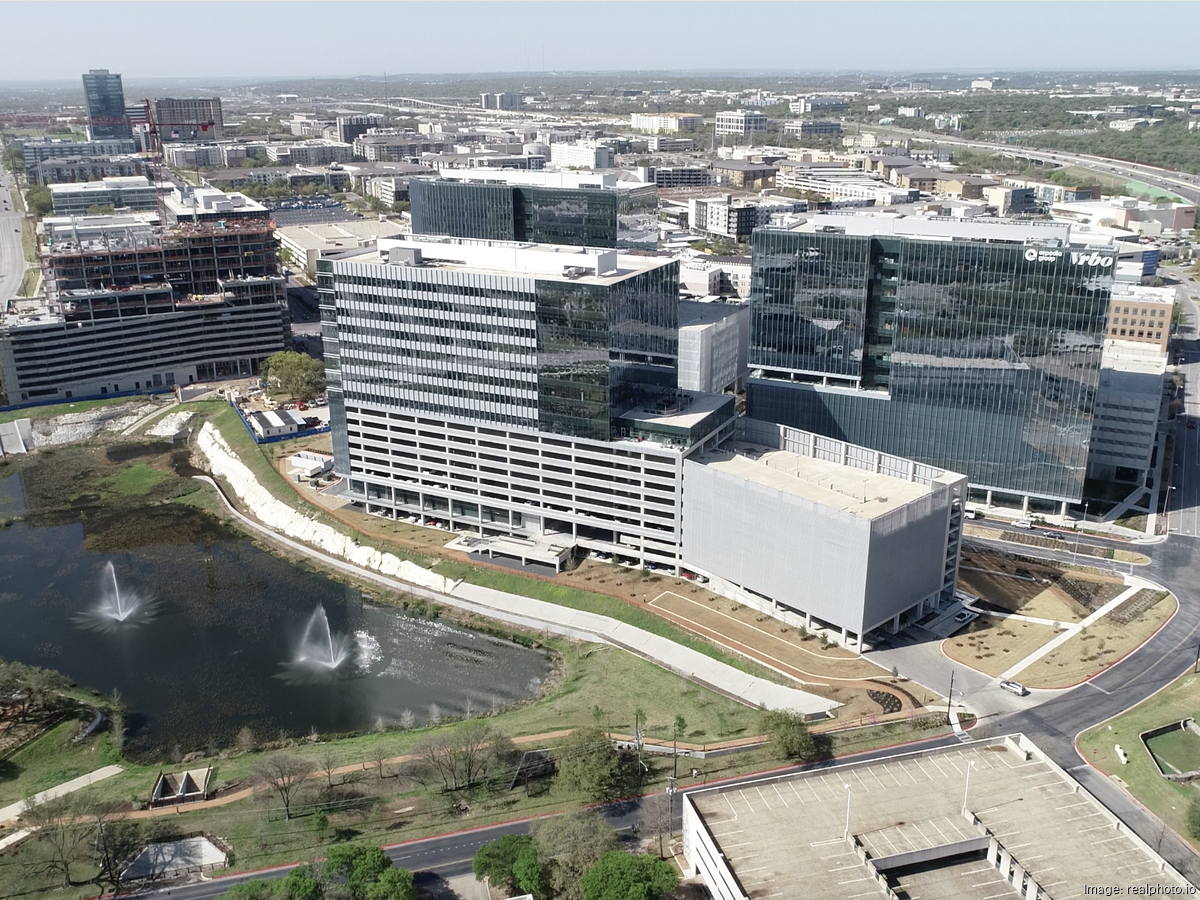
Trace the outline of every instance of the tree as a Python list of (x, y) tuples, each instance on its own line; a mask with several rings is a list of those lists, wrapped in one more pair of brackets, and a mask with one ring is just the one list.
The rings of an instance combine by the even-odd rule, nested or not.
[(618, 848), (619, 842), (615, 832), (601, 816), (590, 810), (581, 811), (540, 821), (530, 827), (538, 860), (546, 867), (549, 885), (555, 897), (564, 900), (582, 900), (581, 878), (593, 864), (607, 853)]
[(414, 873), (401, 868), (389, 868), (380, 875), (376, 882), (368, 887), (365, 896), (366, 900), (416, 900), (418, 894), (414, 881)]
[(113, 213), (115, 208), (112, 204), (95, 204), (88, 207), (86, 211), (88, 215), (101, 215)]
[(647, 855), (635, 855), (619, 850), (608, 853), (598, 861), (584, 874), (581, 884), (584, 900), (658, 900), (663, 893), (674, 889), (678, 883), (676, 871), (672, 863)]
[(262, 365), (260, 373), (279, 386), (280, 390), (289, 397), (303, 401), (311, 400), (325, 390), (325, 376), (324, 363), (305, 354), (291, 351), (281, 351), (271, 355)]
[(50, 191), (46, 187), (39, 185), (31, 185), (25, 193), (26, 206), (30, 213), (42, 217), (53, 212), (53, 199)]
[(538, 900), (542, 900), (549, 896), (550, 888), (544, 868), (538, 859), (536, 849), (530, 845), (521, 849), (512, 866), (516, 889), (533, 895)]
[(276, 896), (282, 900), (324, 900), (324, 887), (312, 865), (304, 864), (292, 869), (279, 885), (276, 891)]
[(318, 770), (326, 774), (327, 782), (327, 788), (332, 788), (332, 774), (338, 766), (338, 758), (332, 747), (327, 747), (318, 758)]
[(386, 856), (378, 845), (352, 844), (339, 844), (330, 849), (324, 867), (324, 875), (327, 881), (344, 884), (352, 900), (365, 900), (369, 887), (375, 884), (385, 872), (392, 867), (392, 861)]
[(269, 900), (276, 895), (276, 883), (269, 880), (259, 879), (236, 884), (222, 895), (225, 900)]
[(482, 881), (486, 876), (494, 886), (514, 890), (518, 888), (514, 871), (514, 866), (522, 851), (526, 849), (532, 849), (532, 838), (526, 835), (505, 834), (479, 848), (474, 856), (472, 868), (477, 880)]
[(599, 728), (581, 728), (572, 733), (563, 746), (556, 751), (555, 758), (558, 768), (556, 782), (569, 790), (580, 792), (590, 799), (596, 801), (611, 799), (620, 785), (620, 758), (611, 741)]
[(657, 837), (659, 844), (659, 857), (664, 856), (663, 838), (672, 832), (671, 805), (670, 795), (662, 793), (642, 798), (640, 820), (644, 833), (651, 836)]
[(485, 722), (475, 721), (462, 725), (455, 729), (431, 735), (418, 742), (412, 750), (419, 763), (417, 778), (426, 781), (437, 780), (445, 791), (460, 790), (488, 780), (505, 769), (513, 760), (515, 753), (511, 740)]
[(1187, 811), (1187, 826), (1190, 836), (1195, 839), (1200, 840), (1200, 796), (1192, 798)]
[(378, 779), (383, 781), (385, 763), (389, 756), (389, 748), (381, 742), (376, 742), (371, 749), (371, 760), (376, 764)]
[(300, 757), (282, 753), (276, 753), (256, 763), (253, 769), (254, 775), (278, 794), (284, 807), (286, 819), (291, 819), (291, 803), (303, 782), (311, 772), (308, 763)]
[(764, 713), (762, 717), (762, 729), (769, 737), (769, 743), (775, 753), (784, 758), (806, 762), (815, 760), (818, 756), (816, 745), (801, 714), (786, 710), (773, 710)]
[(26, 865), (36, 874), (61, 876), (63, 888), (73, 886), (72, 867), (86, 860), (89, 856), (92, 842), (96, 837), (99, 823), (90, 806), (90, 802), (83, 794), (76, 792), (36, 805), (26, 804), (19, 818), (25, 827), (34, 832), (33, 852), (25, 857)]
[(110, 818), (103, 810), (96, 820), (97, 831), (95, 847), (100, 869), (100, 878), (108, 882), (116, 892), (121, 886), (120, 875), (143, 849), (145, 842), (143, 831), (138, 822), (125, 819)]

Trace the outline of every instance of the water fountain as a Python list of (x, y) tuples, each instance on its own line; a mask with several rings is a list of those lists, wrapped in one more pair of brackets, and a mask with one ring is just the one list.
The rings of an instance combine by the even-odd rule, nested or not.
[(105, 564), (101, 580), (100, 597), (94, 606), (74, 618), (77, 622), (88, 629), (102, 631), (112, 631), (124, 626), (126, 627), (146, 621), (153, 617), (153, 603), (134, 591), (122, 590), (118, 582), (113, 562), (109, 561)]
[(319, 603), (311, 615), (300, 641), (295, 658), (297, 663), (330, 670), (336, 669), (351, 655), (352, 639), (345, 635), (332, 633), (329, 624), (324, 605)]
[(98, 606), (98, 611), (101, 615), (118, 622), (124, 622), (141, 607), (141, 599), (135, 594), (128, 593), (123, 597), (120, 590), (112, 561), (108, 561), (105, 566), (104, 591)]

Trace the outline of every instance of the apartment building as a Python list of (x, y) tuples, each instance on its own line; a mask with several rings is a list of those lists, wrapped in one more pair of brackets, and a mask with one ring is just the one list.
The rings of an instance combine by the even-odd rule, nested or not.
[(657, 134), (664, 133), (668, 134), (697, 131), (703, 129), (703, 117), (696, 115), (667, 114), (663, 115), (634, 113), (631, 116), (631, 129)]
[(266, 153), (269, 159), (282, 165), (327, 165), (334, 162), (346, 162), (350, 160), (353, 152), (352, 145), (337, 141), (322, 139), (311, 139), (302, 141), (285, 143), (271, 143), (266, 146)]
[(72, 159), (123, 156), (133, 154), (138, 150), (133, 139), (122, 138), (95, 140), (76, 142), (58, 139), (40, 139), (34, 140), (17, 138), (13, 143), (22, 153), (27, 178), (31, 184), (37, 180), (37, 167), (46, 160), (68, 158)]
[(577, 143), (553, 143), (550, 147), (550, 161), (552, 165), (565, 168), (609, 169), (615, 166), (615, 157), (613, 148), (596, 142), (579, 142)]
[(164, 142), (182, 140), (220, 141), (224, 139), (224, 123), (220, 97), (208, 98), (163, 98), (154, 100), (154, 117), (159, 129), (159, 139)]
[(826, 136), (836, 136), (842, 134), (842, 127), (840, 123), (826, 120), (803, 120), (795, 122), (787, 122), (784, 127), (784, 133), (803, 138)]
[(1157, 288), (1131, 284), (1114, 284), (1105, 331), (1107, 339), (1152, 345), (1161, 353), (1166, 353), (1171, 335), (1173, 313), (1179, 297), (1174, 287)]

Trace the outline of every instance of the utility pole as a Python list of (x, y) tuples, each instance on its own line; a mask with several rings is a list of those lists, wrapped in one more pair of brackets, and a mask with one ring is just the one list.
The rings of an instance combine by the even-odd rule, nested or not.
[(952, 712), (951, 710), (954, 680), (954, 671), (952, 668), (949, 691), (947, 697), (947, 715), (948, 725), (952, 723)]

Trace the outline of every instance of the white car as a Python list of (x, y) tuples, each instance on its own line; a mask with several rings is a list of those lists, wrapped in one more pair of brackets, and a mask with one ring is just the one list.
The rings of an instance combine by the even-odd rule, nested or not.
[(1030, 692), (1024, 685), (1018, 682), (1009, 680), (1002, 680), (999, 684), (1000, 688), (1018, 696), (1027, 696)]
[(1033, 528), (1033, 524), (1031, 520), (1027, 519), (1018, 519), (1012, 523), (1014, 527), (1028, 530)]

